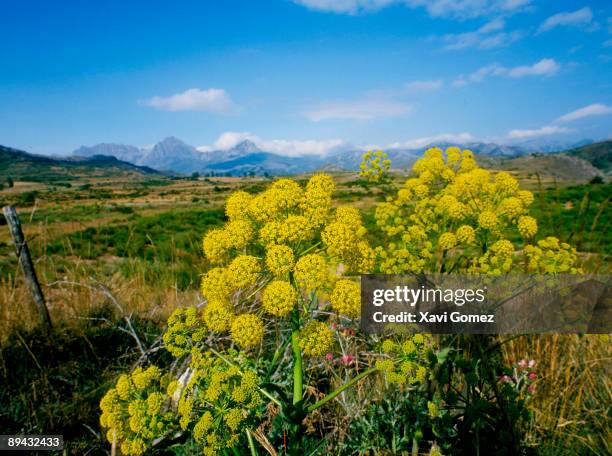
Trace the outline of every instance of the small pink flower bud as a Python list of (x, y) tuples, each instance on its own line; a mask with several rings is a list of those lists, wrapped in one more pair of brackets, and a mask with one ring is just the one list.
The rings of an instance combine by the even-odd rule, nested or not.
[(341, 357), (341, 361), (344, 365), (348, 365), (352, 363), (353, 362), (355, 358), (351, 355), (350, 354), (348, 355), (344, 355)]
[(532, 394), (535, 392), (536, 388), (535, 384), (532, 384), (528, 386), (528, 392)]
[(518, 362), (518, 366), (522, 369), (524, 369), (528, 364), (527, 360), (523, 359), (522, 359)]
[(536, 361), (532, 359), (532, 360), (529, 361), (528, 366), (530, 368), (532, 368), (536, 366)]
[(327, 353), (325, 357), (328, 362), (329, 362), (333, 361), (334, 357), (332, 353)]
[(528, 377), (530, 379), (528, 380), (535, 381), (537, 378), (537, 374), (535, 372), (531, 372)]

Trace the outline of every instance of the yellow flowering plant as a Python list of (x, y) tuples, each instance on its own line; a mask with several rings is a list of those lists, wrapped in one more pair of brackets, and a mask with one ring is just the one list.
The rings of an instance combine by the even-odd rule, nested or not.
[[(413, 177), (409, 178), (394, 196), (376, 207), (377, 226), (386, 234), (385, 245), (376, 249), (380, 259), (379, 270), (383, 273), (448, 273), (465, 272), (497, 275), (515, 271), (530, 273), (578, 273), (576, 250), (552, 237), (534, 243), (538, 228), (536, 220), (528, 214), (534, 198), (530, 191), (519, 189), (518, 181), (506, 172), (493, 173), (477, 166), (473, 152), (450, 146), (445, 152), (438, 148), (431, 148), (413, 165)], [(510, 239), (522, 239), (523, 249)]]
[[(517, 180), (505, 172), (494, 173), (479, 167), (472, 151), (449, 147), (445, 151), (432, 147), (414, 164), (411, 175), (398, 190), (375, 208), (376, 224), (385, 236), (377, 250), (377, 272), (388, 274), (466, 273), (471, 274), (498, 275), (515, 272), (552, 275), (581, 273), (576, 250), (553, 236), (537, 240), (538, 222), (529, 212), (535, 196), (529, 191), (520, 189)], [(430, 386), (420, 399), (413, 397), (416, 415), (426, 418), (428, 424), (415, 429), (415, 442), (425, 435), (448, 450), (462, 448), (470, 452), (477, 448), (491, 452), (520, 452), (519, 422), (528, 415), (525, 403), (499, 380), (504, 368), (500, 348), (503, 340), (495, 336), (465, 335), (438, 336), (437, 362), (431, 364)], [(378, 365), (392, 381), (397, 373), (397, 363), (382, 359)], [(382, 350), (401, 356), (398, 343), (385, 342)], [(411, 350), (409, 339), (401, 348)]]
[(162, 376), (159, 368), (151, 365), (148, 369), (137, 368), (129, 375), (124, 373), (119, 377), (115, 387), (109, 390), (103, 398), (100, 405), (102, 412), (100, 419), (101, 426), (107, 429), (106, 435), (109, 442), (119, 447), (123, 455), (142, 455), (157, 436), (164, 435), (176, 425), (176, 416), (169, 408), (169, 397), (161, 392), (169, 381), (169, 376)]
[[(321, 372), (336, 375), (327, 357), (351, 344), (337, 324), (352, 325), (361, 313), (359, 273), (413, 274), (462, 272), (497, 275), (513, 271), (536, 273), (578, 273), (576, 250), (554, 238), (537, 239), (538, 223), (528, 212), (534, 198), (531, 192), (519, 189), (517, 181), (507, 173), (492, 173), (478, 167), (472, 152), (451, 147), (444, 151), (432, 147), (414, 164), (412, 177), (375, 209), (376, 224), (382, 234), (379, 247), (371, 247), (359, 209), (333, 205), (334, 181), (328, 174), (315, 174), (302, 186), (292, 179), (278, 179), (257, 195), (238, 190), (228, 197), (225, 207), (227, 223), (206, 233), (201, 245), (209, 267), (202, 275), (200, 291), (205, 301), (200, 308), (177, 309), (169, 318), (163, 342), (182, 370), (172, 379), (151, 367), (153, 375), (144, 388), (134, 387), (143, 370), (122, 377), (103, 399), (101, 424), (109, 430), (108, 440), (119, 444), (125, 454), (140, 454), (172, 433), (183, 436), (202, 454), (213, 455), (248, 447), (255, 455), (254, 435), (260, 441), (266, 437), (254, 431), (273, 415), (282, 420), (285, 451), (304, 452), (300, 442), (304, 418), (374, 372), (381, 372), (384, 382), (403, 394), (411, 393), (417, 415), (432, 422), (430, 441), (457, 438), (453, 421), (466, 418), (444, 408), (446, 404), (459, 409), (491, 393), (503, 409), (506, 400), (492, 380), (495, 376), (495, 338), (458, 338), (442, 343), (443, 349), (432, 350), (440, 341), (424, 335), (400, 336), (377, 343), (376, 338), (364, 340), (366, 363), (346, 354), (338, 362), (355, 369), (345, 369), (342, 383), (319, 382)], [(384, 153), (366, 153), (360, 176), (389, 190), (392, 182), (389, 173), (390, 163)], [(423, 437), (423, 431), (414, 427), (414, 445)], [(475, 423), (462, 428), (469, 439)], [(153, 396), (151, 408), (139, 408)]]
[[(221, 453), (225, 450), (247, 444), (253, 449), (252, 431), (267, 412), (266, 403), (277, 407), (287, 426), (292, 451), (301, 451), (298, 431), (304, 418), (365, 377), (381, 369), (373, 363), (364, 366), (335, 389), (307, 395), (305, 391), (317, 391), (318, 376), (314, 373), (328, 354), (338, 350), (344, 334), (336, 329), (339, 321), (349, 325), (360, 316), (360, 289), (358, 275), (375, 270), (376, 254), (368, 241), (360, 212), (352, 207), (333, 207), (334, 181), (328, 174), (315, 174), (303, 187), (291, 179), (277, 179), (265, 191), (254, 195), (238, 190), (228, 197), (225, 208), (228, 223), (207, 233), (202, 242), (203, 252), (210, 266), (202, 277), (200, 291), (205, 300), (202, 308), (177, 309), (168, 319), (168, 327), (163, 337), (166, 348), (178, 360), (187, 359), (187, 367), (180, 378), (170, 383), (163, 393), (169, 408), (175, 411), (177, 432), (190, 436), (193, 445), (208, 455)], [(413, 368), (403, 371), (406, 379), (418, 373), (418, 381), (423, 381), (422, 368), (414, 362)], [(165, 435), (160, 433), (142, 439), (144, 449)], [(344, 362), (349, 365), (353, 361), (349, 356)]]
[(362, 161), (360, 164), (360, 171), (359, 176), (373, 183), (382, 184), (388, 181), (390, 177), (390, 173), (391, 161), (387, 153), (380, 150), (372, 151), (371, 150), (364, 153), (362, 157)]

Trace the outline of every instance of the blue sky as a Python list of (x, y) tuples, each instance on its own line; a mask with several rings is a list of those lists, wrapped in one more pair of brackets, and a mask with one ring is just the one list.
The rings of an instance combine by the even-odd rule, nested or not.
[(612, 5), (609, 1), (461, 0), (392, 0), (108, 1), (104, 2), (3, 0), (0, 51), (0, 143), (38, 153), (67, 154), (79, 146), (113, 142), (145, 146), (172, 135), (202, 149), (228, 147), (247, 137), (268, 150), (289, 155), (320, 153), (355, 146), (418, 146), (435, 140), (519, 142), (530, 140), (560, 140), (599, 139), (612, 137)]

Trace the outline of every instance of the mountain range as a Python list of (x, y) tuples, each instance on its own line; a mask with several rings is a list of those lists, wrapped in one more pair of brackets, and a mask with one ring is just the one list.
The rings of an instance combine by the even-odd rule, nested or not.
[[(175, 137), (168, 137), (151, 147), (143, 148), (128, 145), (104, 143), (92, 146), (82, 146), (73, 152), (72, 156), (87, 157), (106, 155), (141, 166), (145, 166), (161, 171), (183, 174), (200, 173), (221, 173), (231, 175), (258, 174), (280, 175), (314, 171), (318, 169), (345, 170), (357, 170), (364, 150), (357, 149), (337, 151), (324, 156), (311, 155), (296, 157), (289, 157), (262, 150), (250, 140), (245, 140), (228, 149), (202, 152)], [(591, 143), (592, 141), (585, 140), (575, 144), (563, 146), (557, 143), (534, 142), (512, 145), (476, 142), (461, 145), (462, 148), (469, 148), (477, 154), (487, 157), (512, 158), (538, 153), (547, 153)], [(397, 148), (386, 150), (395, 168), (409, 168), (429, 146), (417, 148)], [(446, 143), (434, 144), (443, 148), (456, 144)]]
[[(76, 156), (62, 158), (31, 154), (27, 152), (0, 145), (0, 181), (9, 177), (18, 180), (41, 182), (69, 181), (83, 176), (96, 177), (124, 176), (132, 178), (144, 178), (148, 175), (159, 176), (164, 173), (147, 166), (133, 164), (126, 160), (149, 163), (163, 169), (181, 168), (183, 173), (193, 170), (224, 175), (265, 174), (274, 175), (295, 174), (317, 170), (335, 171), (342, 170), (355, 170), (361, 159), (362, 151), (355, 150), (332, 154), (325, 157), (287, 157), (261, 151), (252, 142), (246, 141), (228, 150), (208, 152), (199, 152), (173, 137), (151, 148), (143, 149), (130, 146), (107, 144), (99, 145), (92, 148), (80, 148)], [(558, 152), (543, 153), (539, 152), (524, 153), (514, 147), (478, 143), (464, 146), (471, 148), (480, 154), (479, 163), (486, 168), (510, 171), (528, 176), (538, 172), (541, 176), (557, 180), (586, 181), (598, 176), (605, 178), (612, 175), (612, 140), (588, 144)], [(389, 154), (396, 168), (407, 169), (422, 155), (423, 149), (390, 149)], [(449, 145), (439, 144), (443, 148)]]

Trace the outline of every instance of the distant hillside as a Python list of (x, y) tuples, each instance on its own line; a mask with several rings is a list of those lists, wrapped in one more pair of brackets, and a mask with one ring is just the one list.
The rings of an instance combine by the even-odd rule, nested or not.
[(587, 181), (596, 176), (604, 177), (603, 171), (595, 167), (587, 161), (577, 156), (571, 156), (564, 153), (551, 153), (549, 154), (536, 154), (508, 159), (499, 159), (495, 160), (491, 159), (481, 160), (480, 163), (486, 168), (491, 168), (515, 172), (520, 176), (529, 178), (533, 177), (537, 174), (543, 179), (552, 179), (560, 181), (572, 181), (576, 182)]
[(569, 150), (563, 153), (569, 156), (578, 157), (587, 161), (608, 175), (612, 174), (612, 141), (604, 141), (586, 145)]
[(38, 182), (50, 182), (64, 180), (71, 180), (80, 177), (141, 176), (155, 174), (159, 174), (159, 172), (151, 168), (131, 164), (110, 156), (98, 155), (87, 158), (78, 157), (62, 159), (32, 154), (12, 148), (0, 145), (0, 178), (10, 177), (15, 180), (24, 180)]

